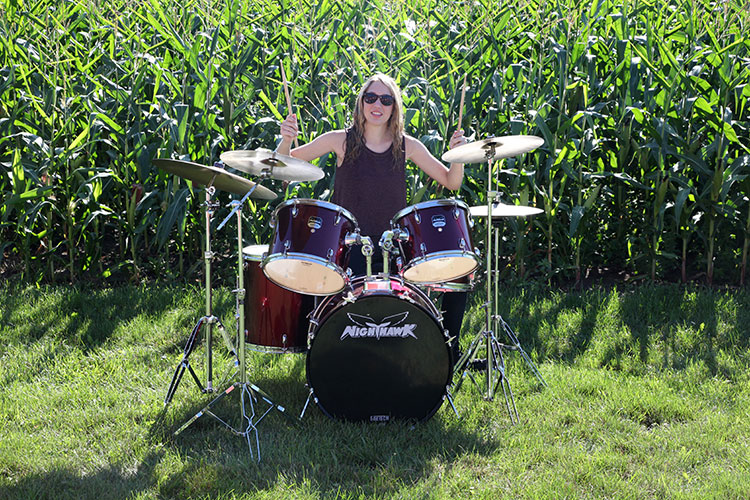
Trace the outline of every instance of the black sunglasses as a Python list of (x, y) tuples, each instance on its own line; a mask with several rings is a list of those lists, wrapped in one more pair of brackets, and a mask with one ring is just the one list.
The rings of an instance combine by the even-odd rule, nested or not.
[(365, 103), (372, 104), (376, 102), (379, 98), (382, 105), (387, 106), (391, 106), (394, 102), (394, 97), (387, 94), (379, 95), (375, 93), (371, 92), (366, 92), (363, 96), (363, 100)]

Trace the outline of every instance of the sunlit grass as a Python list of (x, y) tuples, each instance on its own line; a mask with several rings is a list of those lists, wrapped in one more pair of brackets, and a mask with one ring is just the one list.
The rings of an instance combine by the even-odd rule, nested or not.
[[(741, 497), (750, 487), (747, 474), (750, 395), (748, 371), (750, 341), (746, 329), (750, 298), (743, 292), (660, 286), (589, 291), (565, 294), (503, 288), (501, 313), (515, 329), (524, 348), (532, 354), (549, 387), (543, 388), (518, 355), (507, 353), (507, 371), (522, 422), (512, 426), (501, 395), (489, 403), (468, 379), (454, 397), (460, 418), (445, 404), (429, 422), (414, 426), (398, 422), (385, 425), (354, 424), (328, 420), (313, 404), (298, 427), (274, 412), (259, 426), (262, 463), (252, 461), (246, 442), (206, 415), (176, 437), (171, 434), (209, 400), (186, 375), (171, 405), (163, 412), (163, 399), (190, 329), (204, 308), (201, 289), (127, 287), (115, 290), (93, 290), (59, 287), (37, 289), (5, 285), (2, 289), (3, 328), (0, 337), (0, 497), (5, 498), (499, 498), (602, 498)], [(248, 377), (296, 416), (306, 400), (304, 355), (249, 354)], [(232, 368), (222, 341), (215, 339), (216, 385), (225, 388), (221, 376)], [(214, 408), (221, 417), (240, 425), (238, 398), (228, 397)], [(217, 291), (216, 310), (232, 326), (233, 297), (222, 289)], [(464, 343), (476, 333), (481, 313), (472, 308), (464, 324)], [(203, 344), (190, 359), (203, 378)], [(677, 313), (666, 305), (684, 305), (687, 312)]]

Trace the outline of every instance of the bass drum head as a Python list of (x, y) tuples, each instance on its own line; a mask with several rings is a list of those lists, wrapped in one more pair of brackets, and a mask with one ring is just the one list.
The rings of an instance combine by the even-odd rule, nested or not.
[(362, 295), (354, 303), (342, 302), (320, 322), (311, 343), (307, 358), (307, 378), (316, 403), (327, 416), (353, 421), (388, 421), (392, 419), (427, 420), (440, 408), (452, 376), (451, 354), (441, 326), (434, 316), (413, 300), (407, 300), (389, 292)]

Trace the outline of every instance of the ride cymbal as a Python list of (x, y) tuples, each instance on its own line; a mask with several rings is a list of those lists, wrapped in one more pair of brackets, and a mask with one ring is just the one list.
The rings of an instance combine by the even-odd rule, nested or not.
[[(540, 208), (518, 205), (510, 205), (496, 202), (492, 204), (492, 218), (513, 217), (534, 215), (544, 212)], [(488, 205), (470, 206), (470, 212), (473, 217), (488, 217)]]
[(441, 158), (444, 161), (452, 163), (479, 163), (494, 159), (506, 158), (519, 155), (533, 150), (544, 144), (544, 140), (540, 137), (528, 135), (514, 135), (508, 136), (488, 138), (459, 146), (444, 153)]
[(154, 159), (153, 164), (170, 173), (205, 186), (211, 185), (218, 189), (242, 196), (255, 187), (251, 198), (266, 200), (273, 200), (278, 196), (272, 191), (265, 187), (219, 168), (176, 159)]
[(263, 148), (255, 150), (239, 150), (223, 152), (220, 156), (221, 160), (231, 167), (258, 177), (265, 171), (269, 171), (272, 179), (287, 181), (315, 181), (324, 177), (323, 170), (305, 161), (289, 156), (280, 154)]

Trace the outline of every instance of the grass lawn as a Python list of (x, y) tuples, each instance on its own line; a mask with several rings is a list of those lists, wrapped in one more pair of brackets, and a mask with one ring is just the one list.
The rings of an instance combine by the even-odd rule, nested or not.
[[(206, 414), (175, 437), (172, 433), (215, 396), (201, 394), (186, 374), (171, 404), (164, 409), (163, 399), (191, 329), (205, 309), (202, 288), (129, 286), (106, 290), (64, 287), (36, 288), (0, 284), (0, 499), (68, 498), (588, 498), (747, 498), (750, 493), (750, 295), (746, 291), (655, 285), (569, 292), (549, 291), (533, 285), (503, 288), (501, 311), (549, 384), (544, 389), (517, 353), (507, 352), (507, 372), (521, 420), (513, 426), (502, 397), (488, 402), (468, 379), (454, 396), (460, 419), (446, 402), (427, 423), (360, 424), (329, 420), (312, 404), (298, 425), (273, 411), (259, 424), (260, 465), (251, 458), (247, 443)], [(305, 403), (305, 354), (248, 354), (248, 378), (296, 417)], [(224, 373), (231, 375), (231, 362), (220, 336), (214, 333), (215, 383), (220, 390), (232, 383), (220, 381)], [(216, 405), (212, 411), (237, 427), (241, 425), (238, 390)], [(216, 290), (215, 311), (230, 330), (234, 322), (234, 298), (228, 290)], [(475, 302), (464, 321), (465, 344), (483, 324), (483, 314)], [(190, 359), (202, 379), (204, 345), (202, 341)]]

